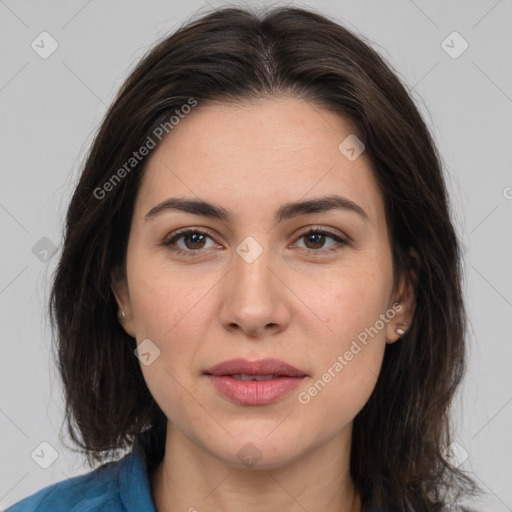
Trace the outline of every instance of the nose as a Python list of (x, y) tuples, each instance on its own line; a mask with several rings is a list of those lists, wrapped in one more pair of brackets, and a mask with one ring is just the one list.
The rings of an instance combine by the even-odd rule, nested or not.
[(225, 329), (232, 332), (238, 330), (242, 331), (246, 336), (253, 338), (261, 338), (276, 334), (286, 329), (290, 321), (290, 312), (289, 305), (290, 291), (285, 284), (284, 275), (280, 275), (278, 265), (272, 264), (272, 258), (271, 251), (267, 248), (252, 262), (247, 261), (236, 253), (234, 260), (234, 268), (227, 275), (222, 283), (222, 305), (220, 311), (220, 320)]

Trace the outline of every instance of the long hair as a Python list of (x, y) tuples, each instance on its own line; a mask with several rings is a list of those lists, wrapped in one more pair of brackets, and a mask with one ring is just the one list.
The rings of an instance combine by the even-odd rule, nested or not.
[(366, 510), (443, 511), (449, 497), (478, 489), (474, 481), (442, 456), (453, 437), (449, 409), (465, 370), (466, 315), (461, 290), (462, 273), (460, 244), (451, 219), (441, 160), (428, 129), (406, 89), (388, 63), (359, 36), (322, 15), (303, 8), (276, 7), (261, 13), (243, 7), (217, 9), (191, 20), (160, 41), (140, 60), (121, 88), (101, 124), (86, 159), (67, 212), (63, 249), (54, 278), (49, 307), (56, 342), (57, 364), (64, 385), (68, 431), (74, 443), (85, 453), (89, 465), (106, 460), (115, 450), (130, 447), (149, 427), (156, 443), (163, 444), (166, 418), (147, 388), (134, 350), (137, 342), (119, 326), (111, 284), (114, 271), (125, 276), (125, 257), (134, 202), (148, 157), (133, 153), (151, 141), (158, 146), (163, 126), (166, 134), (172, 129), (171, 117), (196, 102), (196, 109), (209, 102), (241, 104), (284, 95), (302, 99), (339, 114), (352, 125), (355, 134), (365, 145), (365, 153), (383, 196), (392, 247), (394, 285), (407, 274), (408, 251), (413, 248), (419, 256), (415, 314), (410, 328), (400, 341), (386, 346), (381, 372), (371, 397), (354, 420), (350, 470)]

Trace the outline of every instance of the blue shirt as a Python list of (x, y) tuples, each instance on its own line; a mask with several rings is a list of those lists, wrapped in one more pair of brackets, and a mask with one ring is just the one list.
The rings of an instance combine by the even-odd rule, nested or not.
[(151, 496), (146, 461), (146, 455), (142, 446), (137, 440), (133, 446), (131, 452), (125, 455), (122, 459), (105, 464), (86, 474), (77, 476), (48, 486), (25, 498), (8, 508), (5, 512), (139, 512), (156, 512)]

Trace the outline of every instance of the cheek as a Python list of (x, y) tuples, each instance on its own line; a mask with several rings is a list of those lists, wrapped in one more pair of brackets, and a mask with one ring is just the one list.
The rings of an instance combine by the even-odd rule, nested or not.
[(204, 338), (201, 329), (209, 323), (200, 319), (201, 311), (201, 299), (208, 290), (191, 284), (191, 281), (175, 275), (169, 275), (169, 270), (149, 268), (147, 261), (143, 272), (134, 272), (131, 276), (131, 287), (130, 294), (137, 344), (148, 338), (155, 345), (149, 345), (156, 355), (150, 365), (144, 365), (142, 357), (140, 366), (147, 386), (155, 400), (169, 418), (177, 420), (188, 407), (187, 402), (190, 398), (183, 388), (190, 389), (191, 370), (194, 366), (194, 360), (200, 340)]
[(149, 256), (144, 262), (140, 262), (138, 266), (143, 271), (136, 271), (129, 277), (131, 286), (130, 295), (138, 341), (142, 337), (154, 337), (166, 345), (176, 338), (176, 330), (183, 330), (183, 325), (187, 324), (187, 334), (186, 339), (194, 339), (189, 329), (198, 326), (200, 322), (193, 322), (191, 318), (197, 318), (201, 311), (201, 301), (215, 282), (208, 284), (206, 277), (197, 281), (185, 272), (170, 271), (169, 266), (153, 263)]
[(205, 421), (194, 399), (193, 378), (193, 370), (199, 342), (202, 338), (195, 305), (198, 301), (193, 291), (187, 294), (179, 293), (174, 289), (158, 285), (145, 287), (143, 292), (138, 295), (135, 302), (137, 342), (149, 338), (155, 344), (158, 355), (150, 365), (144, 365), (141, 358), (141, 368), (145, 382), (151, 394), (166, 416), (176, 425), (184, 429), (193, 421)]
[(349, 424), (365, 405), (375, 387), (382, 362), (385, 346), (380, 339), (375, 338), (363, 344), (357, 340), (347, 340), (341, 341), (334, 347), (323, 355), (319, 371), (312, 376), (306, 386), (297, 397), (298, 405), (309, 418), (313, 418), (333, 434), (345, 425)]
[[(355, 268), (345, 269), (341, 272), (331, 272), (327, 275), (318, 275), (311, 279), (298, 281), (294, 285), (294, 291), (304, 305), (303, 311), (300, 315), (309, 322), (309, 327), (315, 330), (315, 346), (331, 351), (348, 349), (350, 342), (375, 324), (385, 310), (389, 296), (390, 285), (386, 275), (378, 271), (370, 272), (366, 270), (364, 264)], [(379, 324), (380, 330), (377, 336), (373, 330), (374, 337), (384, 339), (385, 329)], [(369, 263), (366, 268), (373, 268)]]
[[(381, 318), (385, 317), (389, 290), (387, 281), (382, 274), (376, 273), (354, 272), (339, 276), (328, 285), (322, 286), (322, 293), (316, 294), (309, 293), (307, 303), (322, 321), (316, 321), (313, 325), (317, 325), (314, 336), (316, 348), (311, 353), (316, 371), (309, 381), (309, 385), (298, 401), (313, 416), (318, 417), (337, 426), (350, 422), (368, 400), (375, 386), (382, 362), (385, 349), (386, 322)], [(308, 293), (304, 287), (302, 293)]]

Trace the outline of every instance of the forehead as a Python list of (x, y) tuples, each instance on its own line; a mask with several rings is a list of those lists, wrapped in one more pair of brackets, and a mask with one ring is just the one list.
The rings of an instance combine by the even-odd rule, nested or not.
[(354, 160), (350, 160), (338, 146), (354, 132), (349, 123), (339, 115), (304, 100), (283, 97), (263, 100), (253, 105), (200, 104), (189, 114), (183, 117), (149, 157), (138, 195), (136, 208), (142, 216), (157, 203), (171, 196), (193, 197), (219, 204), (242, 215), (252, 213), (246, 210), (257, 205), (274, 210), (283, 203), (335, 193), (348, 198), (361, 206), (375, 223), (383, 216), (383, 202), (368, 161), (364, 153)]

